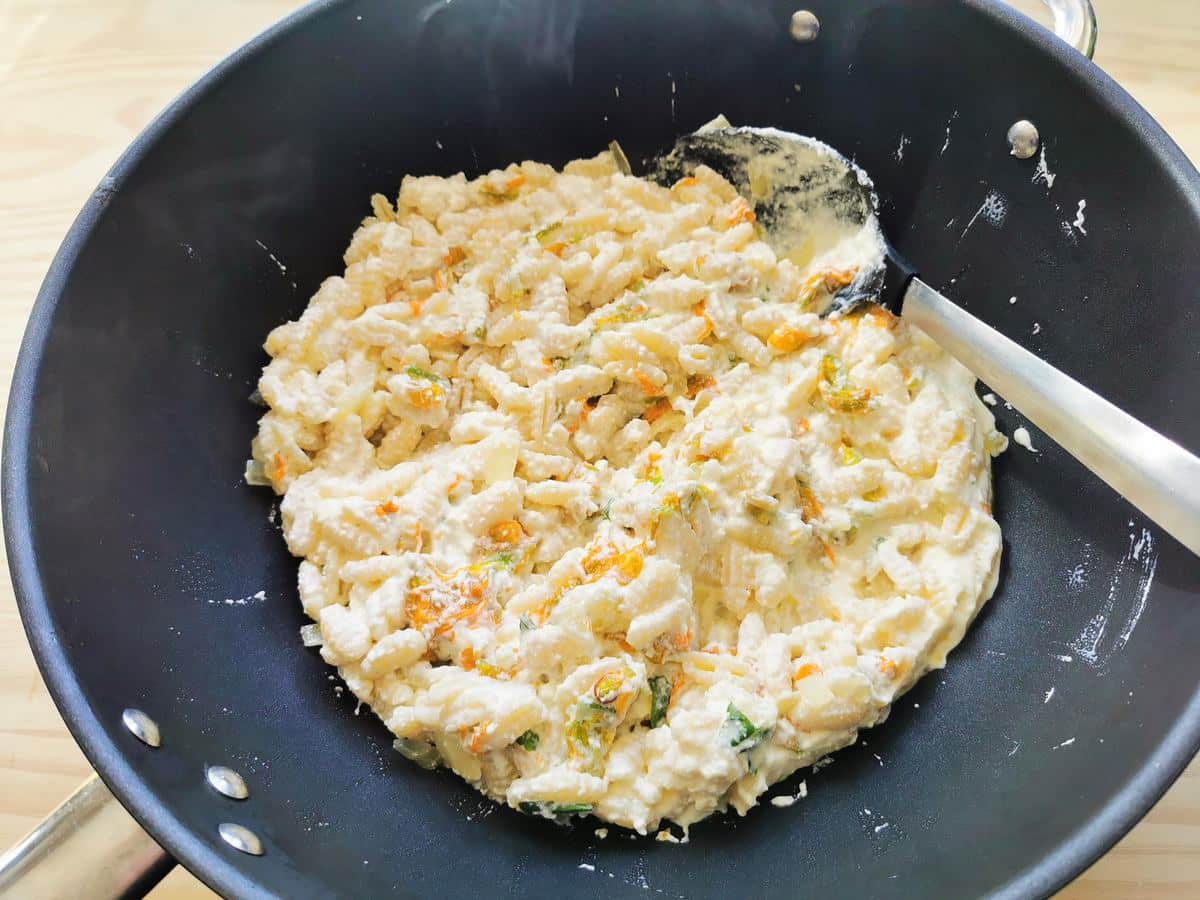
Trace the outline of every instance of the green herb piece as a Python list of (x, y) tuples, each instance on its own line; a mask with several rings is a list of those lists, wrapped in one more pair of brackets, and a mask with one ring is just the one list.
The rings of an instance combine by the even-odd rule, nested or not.
[(586, 815), (592, 811), (593, 805), (589, 803), (572, 803), (570, 804), (561, 804), (552, 806), (550, 810), (553, 815)]
[(527, 751), (532, 751), (536, 750), (540, 740), (538, 733), (532, 730), (527, 730), (517, 738), (514, 742)]
[(541, 815), (542, 811), (542, 807), (540, 803), (529, 801), (523, 801), (518, 804), (519, 811), (528, 815)]
[(405, 370), (405, 374), (413, 378), (425, 380), (433, 382), (441, 382), (443, 378), (433, 373), (415, 366), (408, 366)]
[(759, 743), (766, 734), (766, 730), (760, 730), (747, 716), (731, 703), (727, 708), (727, 721), (736, 727), (731, 740), (730, 746), (745, 750)]
[(601, 514), (605, 520), (611, 521), (611, 507), (613, 502), (613, 498), (610, 498), (605, 504), (602, 510)]
[(535, 233), (535, 239), (540, 243), (544, 244), (562, 225), (562, 221), (556, 221), (542, 228)]
[(522, 632), (535, 630), (537, 626), (534, 622), (528, 615), (522, 614), (519, 620), (519, 627)]
[(651, 709), (649, 721), (649, 728), (656, 728), (665, 721), (673, 687), (671, 681), (664, 676), (654, 676), (649, 679), (649, 684), (651, 692)]

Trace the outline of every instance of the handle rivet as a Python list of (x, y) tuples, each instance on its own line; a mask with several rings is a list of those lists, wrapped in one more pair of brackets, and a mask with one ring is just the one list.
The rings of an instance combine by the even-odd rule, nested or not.
[(791, 17), (789, 27), (791, 37), (798, 42), (811, 42), (818, 37), (820, 30), (820, 23), (815, 14), (807, 10), (797, 10)]
[(1010, 146), (1010, 154), (1019, 159), (1029, 159), (1038, 151), (1040, 139), (1036, 126), (1028, 120), (1020, 120), (1012, 125), (1007, 132), (1007, 140)]
[(232, 799), (243, 800), (249, 796), (249, 791), (245, 781), (236, 771), (224, 766), (215, 765), (206, 767), (205, 773), (206, 779), (211, 787), (219, 793)]
[(239, 851), (250, 855), (261, 856), (264, 852), (263, 844), (257, 835), (252, 831), (244, 826), (234, 823), (221, 823), (218, 827), (218, 831), (222, 839), (230, 846)]
[(160, 747), (161, 741), (159, 728), (155, 721), (144, 712), (134, 708), (126, 708), (122, 713), (122, 722), (131, 733), (141, 741), (152, 748)]

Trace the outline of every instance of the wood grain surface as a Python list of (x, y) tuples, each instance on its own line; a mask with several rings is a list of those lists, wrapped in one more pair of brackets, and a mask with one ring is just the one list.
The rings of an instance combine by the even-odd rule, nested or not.
[[(82, 203), (125, 146), (168, 101), (230, 51), (298, 5), (291, 0), (0, 0), (0, 297), (0, 384), (7, 390), (28, 311), (53, 254)], [(87, 775), (88, 765), (66, 730), (38, 674), (19, 621), (5, 565), (0, 573), (0, 849), (20, 838)], [(1200, 4), (1193, 0), (1094, 0), (1102, 24), (1096, 60), (1159, 120), (1194, 161), (1200, 159)], [(1200, 898), (1200, 764), (1194, 764), (1156, 807), (1126, 838), (1061, 895), (1070, 898)], [(158, 900), (211, 897), (212, 893), (185, 870), (177, 869), (150, 895)], [(1032, 14), (1038, 7), (1036, 0), (1020, 0), (1017, 5)]]

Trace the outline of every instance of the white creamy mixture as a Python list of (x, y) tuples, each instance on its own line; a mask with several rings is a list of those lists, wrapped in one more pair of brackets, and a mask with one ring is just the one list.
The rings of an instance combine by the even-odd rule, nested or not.
[(668, 819), (685, 826), (727, 806), (746, 812), (769, 785), (855, 739), (857, 730), (881, 722), (894, 700), (930, 668), (940, 667), (995, 586), (1001, 533), (990, 512), (989, 454), (1004, 447), (968, 373), (919, 332), (881, 310), (825, 321), (812, 312), (854, 273), (780, 260), (757, 235), (753, 211), (720, 176), (702, 167), (669, 190), (620, 172), (606, 153), (556, 170), (529, 161), (469, 182), (462, 176), (405, 178), (395, 208), (380, 195), (345, 255), (346, 273), (325, 281), (301, 317), (272, 331), (260, 391), (267, 404), (247, 474), (282, 493), (283, 534), (300, 563), (298, 592), (313, 625), (305, 635), (397, 736), (397, 749), (422, 765), (444, 764), (489, 796), (525, 811), (556, 818), (586, 812), (645, 833)]

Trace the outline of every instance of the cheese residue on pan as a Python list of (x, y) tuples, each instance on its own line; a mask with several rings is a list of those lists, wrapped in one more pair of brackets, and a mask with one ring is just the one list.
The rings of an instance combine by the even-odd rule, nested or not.
[(853, 271), (812, 271), (775, 255), (757, 234), (754, 211), (722, 178), (702, 166), (669, 189), (619, 172), (609, 152), (555, 169), (528, 162), (469, 181), (463, 177), (405, 177), (395, 207), (380, 195), (345, 253), (346, 274), (326, 280), (299, 319), (272, 331), (260, 391), (266, 403), (246, 477), (282, 493), (283, 533), (299, 565), (299, 594), (322, 655), (395, 734), (397, 750), (424, 766), (446, 765), (491, 798), (525, 812), (557, 819), (587, 813), (646, 834), (668, 819), (684, 826), (729, 806), (744, 814), (770, 785), (853, 741), (928, 669), (940, 667), (996, 584), (1001, 532), (990, 513), (990, 453), (1004, 445), (969, 373), (920, 333), (880, 308), (824, 321), (815, 313)]

